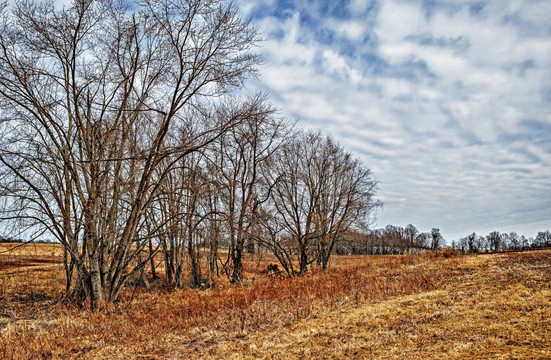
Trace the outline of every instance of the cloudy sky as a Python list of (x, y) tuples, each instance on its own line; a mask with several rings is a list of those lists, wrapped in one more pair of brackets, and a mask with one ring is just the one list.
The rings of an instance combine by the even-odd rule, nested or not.
[(275, 105), (288, 117), (299, 120), (298, 126), (321, 129), (335, 137), (348, 150), (360, 157), (380, 181), (380, 198), (386, 205), (378, 212), (376, 226), (415, 224), (422, 232), (438, 226), (448, 242), (471, 233), (486, 234), (492, 230), (513, 231), (530, 236), (551, 226), (551, 0), (440, 1), (406, 0), (354, 0), (348, 1), (274, 0), (240, 1), (240, 8), (259, 28), (265, 38), (261, 50), (267, 63), (260, 68), (261, 78), (254, 86), (269, 93)]

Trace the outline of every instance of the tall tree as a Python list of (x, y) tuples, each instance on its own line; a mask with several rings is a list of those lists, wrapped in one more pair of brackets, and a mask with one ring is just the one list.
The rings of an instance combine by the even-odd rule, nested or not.
[(406, 238), (407, 238), (410, 245), (411, 246), (417, 247), (421, 247), (419, 243), (419, 237), (420, 233), (418, 229), (413, 225), (412, 224), (408, 224), (405, 228), (404, 230), (404, 234)]
[(547, 230), (547, 231), (538, 232), (538, 233), (535, 239), (535, 243), (537, 247), (551, 247), (551, 232)]
[(502, 238), (501, 234), (497, 231), (493, 231), (486, 237), (490, 251), (498, 251), (501, 249), (502, 243)]
[(333, 139), (318, 132), (307, 131), (294, 135), (294, 141), (283, 148), (273, 166), (272, 174), (275, 178), (272, 194), (272, 206), (274, 215), (282, 226), (284, 235), (280, 238), (295, 248), (298, 257), (299, 273), (303, 273), (311, 263), (317, 260), (322, 267), (326, 267), (337, 240), (352, 226), (364, 221), (380, 203), (375, 199), (376, 185), (370, 170), (364, 167), (362, 163), (343, 150)]
[(255, 106), (255, 111), (242, 121), (239, 126), (235, 126), (222, 137), (211, 147), (212, 157), (211, 161), (212, 169), (211, 173), (216, 174), (217, 187), (220, 192), (221, 210), (224, 222), (228, 231), (229, 246), (228, 257), (224, 264), (224, 268), (232, 283), (241, 281), (244, 253), (246, 241), (253, 241), (254, 234), (252, 232), (258, 222), (259, 206), (268, 199), (267, 193), (270, 187), (270, 181), (267, 175), (269, 171), (269, 160), (274, 153), (286, 139), (290, 128), (287, 121), (276, 116), (275, 111), (267, 102), (265, 96), (259, 95), (253, 99)]
[(521, 245), (520, 243), (520, 239), (517, 233), (515, 232), (510, 232), (509, 235), (510, 247), (511, 249), (516, 250), (520, 249)]
[(145, 215), (159, 190), (159, 185), (180, 159), (213, 141), (233, 125), (233, 120), (198, 123), (196, 141), (182, 144), (178, 139), (179, 132), (186, 123), (184, 113), (192, 108), (206, 115), (219, 97), (242, 85), (245, 78), (254, 72), (260, 57), (251, 51), (258, 39), (256, 30), (240, 18), (234, 4), (219, 0), (191, 0), (123, 2), (112, 0), (76, 0), (60, 10), (50, 2), (17, 1), (9, 8), (3, 4), (0, 25), (0, 117), (1, 121), (0, 166), (2, 193), (9, 197), (3, 204), (20, 210), (13, 216), (2, 214), (3, 221), (18, 221), (20, 225), (52, 234), (65, 248), (68, 260), (79, 273), (73, 294), (88, 298), (93, 309), (103, 302), (116, 299), (122, 287), (145, 264), (137, 258), (148, 238)]
[(472, 253), (478, 252), (479, 248), (476, 239), (477, 237), (475, 233), (473, 232), (472, 234), (468, 235), (467, 239), (467, 243), (468, 251)]
[(438, 249), (441, 247), (444, 240), (440, 232), (440, 229), (436, 228), (432, 228), (430, 236), (431, 236), (431, 249), (434, 250)]

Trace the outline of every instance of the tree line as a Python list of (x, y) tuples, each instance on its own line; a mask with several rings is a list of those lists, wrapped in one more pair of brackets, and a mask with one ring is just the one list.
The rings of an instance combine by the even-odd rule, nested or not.
[(494, 251), (517, 250), (521, 250), (537, 248), (551, 248), (551, 232), (547, 230), (545, 231), (538, 232), (535, 238), (527, 238), (523, 235), (519, 235), (515, 232), (505, 233), (501, 233), (497, 231), (493, 231), (485, 236), (473, 233), (456, 241), (452, 242), (452, 247), (461, 251), (464, 252), (476, 253), (482, 251)]
[(413, 224), (409, 224), (405, 227), (391, 225), (387, 225), (386, 227), (377, 229), (363, 229), (350, 231), (344, 234), (337, 246), (336, 250), (339, 254), (362, 255), (373, 255), (402, 254), (411, 253), (429, 250), (436, 250), (445, 245), (445, 240), (440, 232), (440, 228), (432, 228), (430, 232), (421, 232)]
[(156, 278), (159, 256), (162, 260), (167, 286), (213, 286), (221, 275), (236, 283), (242, 279), (244, 253), (260, 246), (271, 251), (289, 276), (302, 275), (313, 263), (325, 269), (341, 235), (366, 224), (380, 204), (375, 197), (377, 184), (369, 168), (331, 138), (316, 131), (295, 129), (292, 122), (280, 117), (264, 95), (242, 96), (246, 78), (256, 75), (256, 67), (263, 59), (254, 51), (260, 39), (257, 29), (240, 16), (234, 3), (220, 0), (145, 0), (135, 3), (110, 0), (76, 0), (61, 9), (48, 2), (17, 1), (0, 7), (0, 220), (3, 227), (36, 239), (52, 237), (62, 245), (66, 282), (65, 299), (87, 303), (95, 310), (103, 303), (116, 300), (125, 285), (143, 276), (147, 266)]
[(474, 233), (462, 238), (447, 243), (438, 228), (432, 228), (430, 232), (421, 232), (413, 224), (409, 224), (405, 227), (391, 225), (378, 229), (354, 229), (343, 234), (336, 246), (336, 253), (354, 255), (377, 255), (414, 253), (424, 251), (436, 250), (446, 247), (470, 253), (476, 253), (484, 251), (496, 251), (521, 250), (551, 247), (551, 231), (539, 231), (535, 238), (528, 238), (515, 232), (505, 233), (494, 231), (485, 236)]

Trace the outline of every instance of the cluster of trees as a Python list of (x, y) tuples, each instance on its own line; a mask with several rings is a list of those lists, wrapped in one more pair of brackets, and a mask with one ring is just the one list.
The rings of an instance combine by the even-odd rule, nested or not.
[(382, 254), (401, 254), (414, 252), (424, 250), (435, 250), (444, 246), (445, 241), (438, 228), (434, 228), (429, 232), (420, 232), (414, 225), (410, 224), (405, 227), (390, 225), (383, 228), (371, 230), (366, 228), (362, 231), (353, 231), (349, 232), (343, 236), (337, 247), (338, 254), (365, 254), (369, 255)]
[[(22, 244), (26, 242), (24, 239), (15, 238), (11, 237), (4, 237), (0, 235), (0, 243), (17, 243)], [(48, 243), (51, 242), (45, 239), (38, 239), (34, 241), (36, 242), (34, 243)]]
[[(88, 300), (92, 309), (117, 298), (124, 285), (142, 274), (148, 265), (156, 277), (155, 255), (162, 255), (167, 283), (171, 286), (214, 284), (217, 276), (226, 276), (233, 282), (241, 281), (244, 253), (260, 246), (272, 250), (289, 276), (304, 273), (313, 262), (325, 268), (342, 234), (366, 223), (379, 203), (375, 198), (376, 183), (369, 169), (329, 137), (313, 131), (296, 131), (287, 120), (279, 118), (264, 96), (238, 96), (246, 78), (254, 74), (261, 57), (253, 51), (259, 39), (256, 29), (240, 17), (233, 3), (219, 0), (143, 0), (136, 4), (110, 0), (77, 0), (60, 10), (50, 3), (23, 1), (2, 5), (0, 30), (0, 219), (4, 228), (24, 229), (31, 238), (54, 237), (64, 248), (67, 299)], [(208, 264), (206, 275), (200, 263)]]
[(545, 231), (539, 232), (535, 238), (527, 238), (523, 235), (519, 236), (516, 232), (502, 233), (494, 231), (485, 236), (477, 235), (475, 232), (452, 243), (452, 247), (460, 250), (464, 252), (469, 252), (474, 253), (487, 250), (492, 251), (513, 250), (517, 250), (535, 248), (546, 248), (551, 247), (551, 231)]
[(484, 236), (473, 233), (458, 240), (453, 240), (450, 245), (446, 243), (438, 228), (434, 228), (429, 232), (421, 232), (413, 225), (409, 224), (405, 227), (391, 225), (378, 229), (353, 229), (342, 235), (337, 244), (335, 251), (339, 254), (365, 254), (369, 255), (384, 254), (402, 254), (428, 250), (437, 250), (446, 246), (465, 252), (476, 253), (482, 251), (494, 251), (517, 250), (551, 247), (551, 231), (540, 231), (535, 238), (527, 238), (523, 235), (519, 236), (516, 232), (504, 233), (494, 231)]
[(0, 235), (0, 243), (22, 243), (23, 241), (22, 239), (18, 239), (10, 237), (4, 237)]

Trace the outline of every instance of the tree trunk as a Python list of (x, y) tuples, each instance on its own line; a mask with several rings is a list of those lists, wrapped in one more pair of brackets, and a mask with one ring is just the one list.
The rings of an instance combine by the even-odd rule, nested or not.
[(103, 291), (101, 274), (100, 267), (100, 261), (98, 252), (95, 250), (89, 258), (90, 262), (90, 304), (92, 310), (97, 310), (101, 304), (105, 301), (105, 299)]
[(300, 252), (301, 250), (299, 261), (299, 274), (303, 274), (307, 271), (308, 263), (308, 257), (306, 251), (306, 247), (302, 246), (301, 245)]
[(148, 244), (149, 246), (149, 252), (150, 262), (151, 272), (153, 280), (159, 279), (156, 273), (156, 271), (154, 259), (154, 254), (152, 240), (150, 239)]
[(217, 264), (218, 252), (217, 253), (218, 247), (218, 241), (216, 235), (216, 234), (212, 235), (211, 236), (210, 242), (209, 257), (209, 276), (210, 274), (209, 284), (210, 286), (214, 286), (215, 282), (215, 277), (218, 276), (218, 268)]
[(237, 236), (237, 240), (234, 248), (232, 252), (232, 266), (233, 264), (232, 274), (230, 280), (231, 283), (237, 283), (241, 281), (242, 277), (242, 262), (244, 246), (244, 240), (241, 235), (243, 231), (239, 231), (239, 235)]
[(192, 239), (192, 235), (193, 234), (189, 233), (188, 238), (188, 253), (190, 261), (190, 288), (196, 288), (200, 287), (202, 283), (202, 279), (200, 266), (199, 257), (193, 245)]

